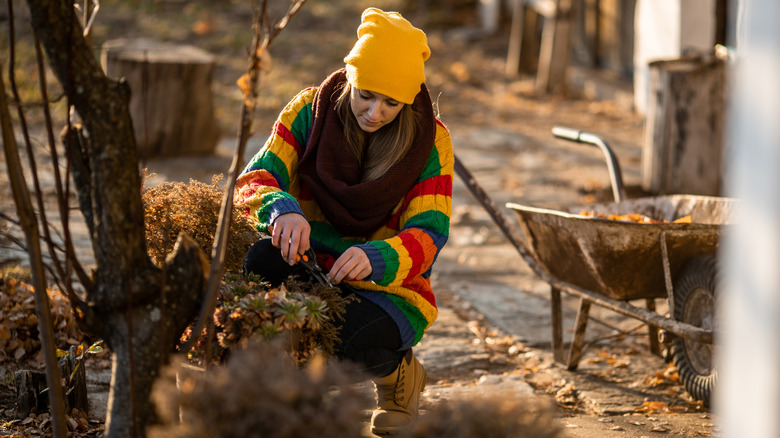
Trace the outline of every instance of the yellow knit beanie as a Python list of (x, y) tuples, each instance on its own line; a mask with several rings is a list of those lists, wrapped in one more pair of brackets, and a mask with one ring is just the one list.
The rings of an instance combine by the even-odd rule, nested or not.
[(425, 80), (424, 63), (430, 56), (430, 51), (425, 33), (414, 26), (397, 12), (385, 12), (376, 8), (368, 8), (363, 12), (360, 25), (357, 32), (358, 40), (349, 54), (344, 58), (349, 81), (357, 88), (380, 93), (405, 104), (412, 104), (416, 96)]

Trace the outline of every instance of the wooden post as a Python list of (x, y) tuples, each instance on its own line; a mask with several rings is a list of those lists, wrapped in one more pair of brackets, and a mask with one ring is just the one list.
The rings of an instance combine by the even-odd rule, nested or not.
[(215, 58), (211, 54), (192, 46), (175, 44), (145, 39), (117, 39), (104, 43), (102, 53), (102, 64), (107, 76), (116, 79), (124, 77), (131, 88), (130, 111), (140, 157), (209, 154), (215, 149), (220, 134), (214, 111), (213, 96), (211, 88)]
[(571, 38), (572, 16), (574, 12), (574, 2), (570, 0), (555, 0), (555, 9), (554, 16), (544, 26), (543, 30), (538, 69), (535, 87), (542, 92), (564, 92), (566, 87), (566, 71), (568, 67), (571, 47)]
[(512, 0), (512, 17), (508, 47), (507, 59), (505, 69), (506, 75), (511, 76), (515, 75), (519, 72), (521, 51), (523, 38), (522, 37), (524, 29), (524, 12), (525, 6), (523, 0)]
[(514, 76), (520, 73), (532, 73), (537, 70), (541, 41), (537, 29), (540, 20), (544, 19), (537, 10), (530, 6), (528, 0), (512, 0), (512, 18), (508, 48), (506, 70), (507, 76)]
[(677, 193), (704, 195), (717, 195), (721, 192), (723, 150), (725, 94), (726, 83), (724, 62), (714, 56), (693, 57), (650, 62), (650, 88), (642, 160), (642, 186), (647, 192), (664, 194)]

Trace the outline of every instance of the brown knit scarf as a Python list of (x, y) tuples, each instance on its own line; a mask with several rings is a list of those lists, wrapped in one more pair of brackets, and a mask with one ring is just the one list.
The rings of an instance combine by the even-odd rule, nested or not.
[(300, 161), (298, 172), (302, 182), (311, 192), (326, 217), (337, 230), (347, 236), (368, 236), (387, 222), (393, 209), (412, 187), (424, 168), (434, 145), (436, 124), (429, 92), (423, 83), (412, 105), (417, 121), (414, 140), (410, 150), (379, 179), (371, 181), (361, 182), (363, 171), (356, 157), (346, 148), (342, 124), (335, 109), (335, 99), (341, 89), (338, 85), (346, 81), (345, 69), (341, 69), (332, 74), (320, 85), (313, 103), (313, 126), (303, 155)]

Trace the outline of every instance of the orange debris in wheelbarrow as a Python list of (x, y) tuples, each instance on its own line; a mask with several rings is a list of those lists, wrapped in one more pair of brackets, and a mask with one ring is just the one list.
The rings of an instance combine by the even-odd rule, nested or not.
[[(611, 214), (607, 214), (585, 210), (582, 210), (578, 213), (583, 216), (624, 222), (628, 222), (649, 224), (670, 223), (668, 220), (659, 220), (637, 213), (630, 213), (621, 215)], [(691, 223), (691, 215), (687, 215), (671, 221), (674, 223)]]

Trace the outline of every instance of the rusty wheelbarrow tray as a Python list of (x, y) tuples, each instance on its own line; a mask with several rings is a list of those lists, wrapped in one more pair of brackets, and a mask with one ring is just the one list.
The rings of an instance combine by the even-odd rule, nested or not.
[[(725, 198), (688, 195), (671, 195), (573, 207), (567, 212), (537, 208), (514, 203), (506, 204), (516, 214), (532, 253), (541, 266), (553, 277), (617, 300), (630, 300), (668, 297), (665, 279), (666, 269), (674, 279), (685, 262), (697, 256), (716, 253), (723, 227), (733, 222), (734, 200)], [(625, 215), (636, 213), (670, 223), (641, 223), (613, 220), (580, 214), (583, 210), (587, 213)], [(673, 221), (690, 215), (692, 223), (673, 223)]]
[[(594, 135), (557, 127), (553, 132), (557, 137), (598, 146), (603, 150), (609, 168), (615, 202), (573, 207), (565, 212), (510, 203), (506, 205), (516, 214), (522, 234), (515, 229), (456, 157), (455, 170), (536, 274), (551, 286), (552, 347), (556, 359), (567, 364), (570, 370), (576, 369), (581, 357), (590, 306), (595, 304), (648, 324), (650, 332), (650, 345), (653, 352), (659, 353), (659, 327), (664, 343), (671, 343), (672, 355), (686, 389), (695, 398), (707, 402), (718, 375), (711, 364), (714, 325), (714, 298), (717, 287), (718, 268), (715, 256), (722, 235), (735, 220), (737, 202), (733, 199), (707, 196), (675, 195), (624, 200), (622, 178), (618, 161), (607, 144)], [(564, 360), (562, 336), (561, 292), (580, 297), (580, 303), (568, 358)], [(598, 213), (620, 215), (639, 214), (661, 221), (657, 223), (625, 222), (597, 217)], [(668, 298), (669, 317), (655, 311), (656, 298)], [(672, 223), (676, 219), (690, 215), (691, 223)], [(645, 309), (628, 302), (640, 299), (645, 299)]]

